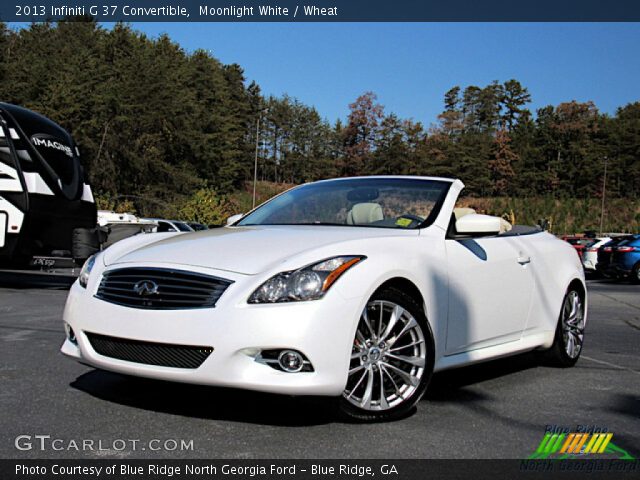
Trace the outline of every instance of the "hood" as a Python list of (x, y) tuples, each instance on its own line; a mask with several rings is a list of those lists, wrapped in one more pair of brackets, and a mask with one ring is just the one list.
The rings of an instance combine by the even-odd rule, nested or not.
[[(105, 251), (104, 258), (105, 265), (136, 263), (163, 262), (211, 268), (243, 274), (257, 274), (274, 267), (292, 257), (307, 251), (347, 241), (371, 238), (418, 234), (416, 230), (402, 230), (358, 227), (312, 226), (253, 226), (249, 227), (226, 227), (191, 233), (164, 235), (154, 242), (143, 245), (135, 245), (125, 251), (117, 248), (118, 243)], [(350, 251), (335, 251), (335, 255), (363, 253)]]

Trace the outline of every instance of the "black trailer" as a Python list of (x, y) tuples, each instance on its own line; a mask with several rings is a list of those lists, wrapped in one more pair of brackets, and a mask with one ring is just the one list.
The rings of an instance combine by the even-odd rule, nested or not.
[[(11, 269), (33, 268), (46, 271), (46, 266), (54, 267), (57, 262), (79, 261), (89, 256), (92, 248), (97, 248), (96, 234), (97, 212), (93, 196), (81, 164), (79, 151), (71, 135), (57, 124), (42, 115), (11, 104), (0, 103), (0, 268)], [(82, 245), (87, 243), (96, 244), (82, 252)]]

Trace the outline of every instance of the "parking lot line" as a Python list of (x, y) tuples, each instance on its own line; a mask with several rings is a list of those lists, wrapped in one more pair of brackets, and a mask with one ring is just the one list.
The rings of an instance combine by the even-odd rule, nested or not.
[(597, 359), (587, 356), (583, 354), (580, 358), (583, 359), (591, 361), (597, 363), (605, 365), (619, 369), (629, 371), (636, 374), (640, 374), (640, 371), (639, 371), (626, 367), (609, 362)]

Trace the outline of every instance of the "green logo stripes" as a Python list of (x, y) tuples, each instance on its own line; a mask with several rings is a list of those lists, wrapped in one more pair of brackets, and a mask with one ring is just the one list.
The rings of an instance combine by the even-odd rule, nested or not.
[(625, 451), (611, 442), (614, 433), (546, 433), (535, 452), (528, 458), (533, 459), (542, 459), (557, 456), (556, 458), (570, 458), (574, 455), (611, 454), (616, 455), (618, 459), (631, 460), (635, 459)]

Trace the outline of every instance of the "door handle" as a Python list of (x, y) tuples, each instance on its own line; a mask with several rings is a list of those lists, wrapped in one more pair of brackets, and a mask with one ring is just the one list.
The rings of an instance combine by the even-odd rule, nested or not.
[(530, 263), (531, 261), (531, 257), (529, 256), (520, 256), (516, 259), (519, 264), (524, 266), (525, 265)]

